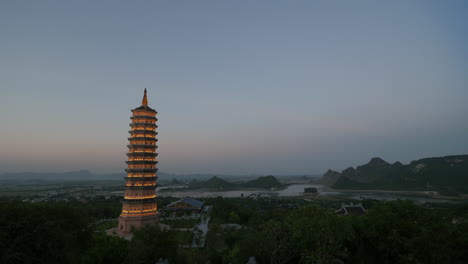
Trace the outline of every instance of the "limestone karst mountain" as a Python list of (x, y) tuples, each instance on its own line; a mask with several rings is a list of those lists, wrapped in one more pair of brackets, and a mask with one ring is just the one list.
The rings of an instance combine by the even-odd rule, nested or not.
[(433, 190), (445, 192), (468, 193), (468, 155), (456, 155), (452, 156), (425, 158), (413, 161), (406, 165), (396, 162), (391, 164), (380, 158), (373, 158), (367, 164), (359, 166), (355, 168), (351, 167), (344, 170), (338, 175), (332, 171), (328, 171), (322, 178), (322, 181), (330, 181), (337, 176), (336, 182), (330, 186), (335, 189), (371, 189), (394, 190)]

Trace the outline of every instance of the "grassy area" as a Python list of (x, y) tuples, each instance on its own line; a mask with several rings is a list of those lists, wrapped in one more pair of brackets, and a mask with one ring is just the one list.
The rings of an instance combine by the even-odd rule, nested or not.
[(161, 223), (169, 225), (173, 228), (191, 228), (193, 227), (200, 222), (199, 219), (178, 219), (176, 220), (162, 220)]
[(193, 238), (193, 233), (190, 231), (176, 231), (174, 235), (175, 235), (175, 239), (178, 243), (180, 245), (191, 245)]
[(112, 228), (117, 227), (118, 223), (118, 221), (112, 221), (108, 222), (103, 222), (97, 225), (96, 224), (95, 230), (102, 231)]

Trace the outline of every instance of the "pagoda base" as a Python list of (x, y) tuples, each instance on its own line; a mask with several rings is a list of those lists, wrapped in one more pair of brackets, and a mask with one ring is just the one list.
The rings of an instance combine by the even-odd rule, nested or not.
[(133, 228), (138, 229), (146, 225), (153, 225), (158, 224), (159, 220), (159, 218), (157, 214), (151, 216), (137, 217), (128, 217), (120, 216), (118, 219), (118, 230), (117, 228), (118, 233), (123, 234), (129, 234), (131, 233)]

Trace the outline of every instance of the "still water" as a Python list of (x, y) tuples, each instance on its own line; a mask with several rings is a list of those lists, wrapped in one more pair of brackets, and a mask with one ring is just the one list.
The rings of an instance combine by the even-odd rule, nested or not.
[(365, 192), (361, 193), (353, 192), (347, 192), (331, 191), (323, 185), (303, 184), (293, 184), (282, 190), (246, 190), (224, 191), (213, 191), (215, 192), (197, 190), (177, 191), (161, 191), (158, 187), (158, 192), (159, 196), (165, 197), (169, 196), (174, 197), (180, 197), (180, 198), (189, 196), (192, 197), (217, 197), (219, 196), (228, 198), (237, 197), (247, 197), (251, 195), (259, 196), (302, 196), (305, 188), (314, 187), (318, 189), (318, 196), (339, 196), (344, 198), (361, 199), (391, 200), (404, 199), (413, 200), (419, 202), (448, 202), (448, 200), (431, 198), (422, 196), (400, 195), (384, 193), (379, 193)]

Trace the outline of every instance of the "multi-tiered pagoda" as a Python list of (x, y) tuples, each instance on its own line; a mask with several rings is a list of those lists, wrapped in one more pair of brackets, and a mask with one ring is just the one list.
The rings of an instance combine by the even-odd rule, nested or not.
[(119, 224), (118, 229), (120, 233), (127, 234), (131, 232), (132, 227), (139, 228), (144, 225), (157, 223), (158, 209), (156, 199), (156, 175), (157, 169), (156, 136), (157, 120), (156, 116), (157, 112), (148, 106), (147, 93), (145, 89), (141, 106), (132, 110), (130, 137), (129, 139), (130, 143), (128, 146), (129, 150), (127, 154), (128, 158), (127, 162), (128, 166), (126, 170), (127, 174), (125, 178), (125, 193), (123, 202), (122, 212), (119, 218)]

